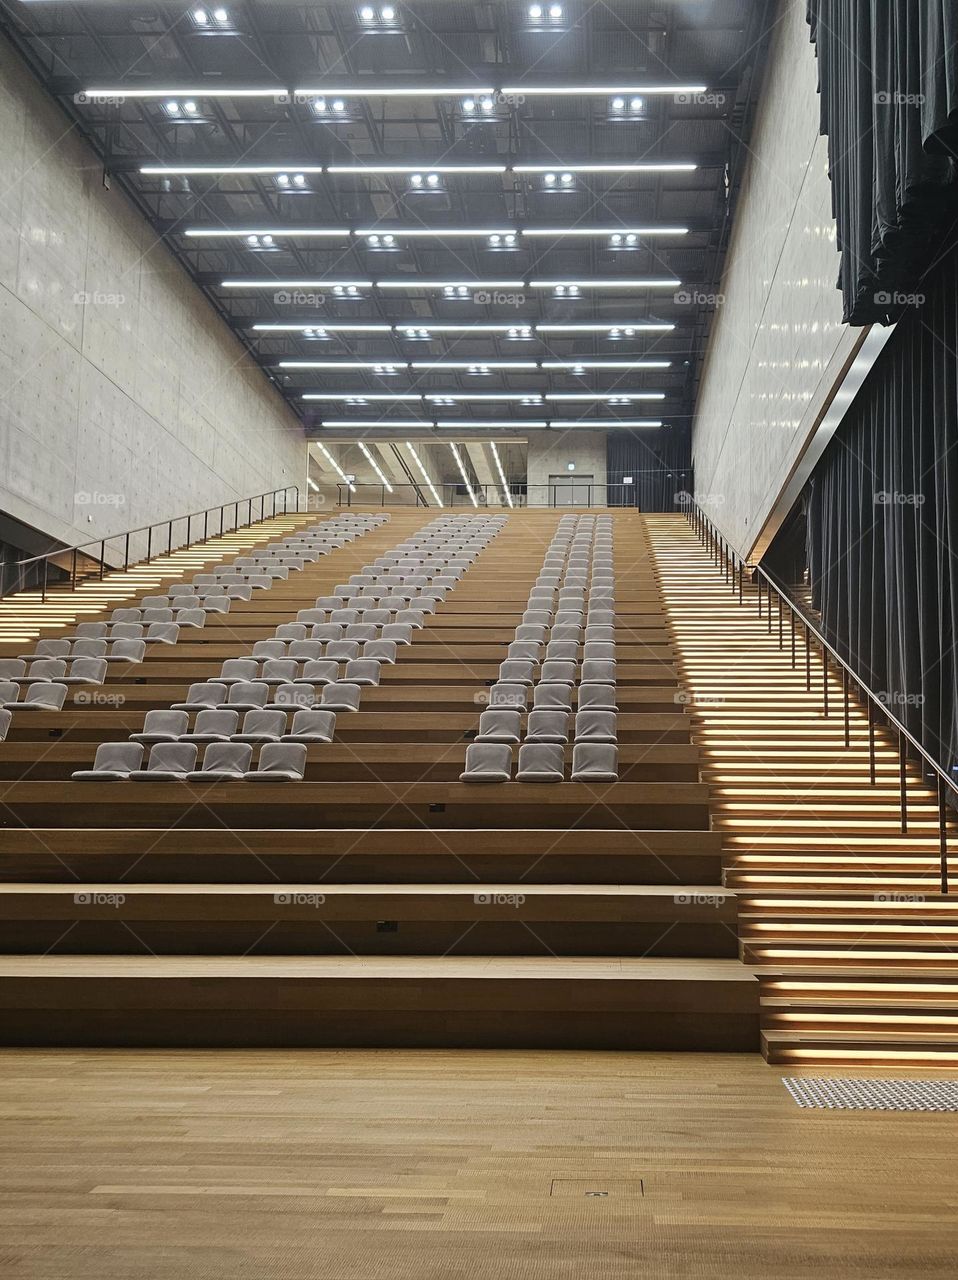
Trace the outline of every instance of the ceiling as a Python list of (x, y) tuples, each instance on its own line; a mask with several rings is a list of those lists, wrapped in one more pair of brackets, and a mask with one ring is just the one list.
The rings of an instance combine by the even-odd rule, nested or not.
[(773, 0), (640, 0), (544, 5), (427, 0), (389, 5), (232, 2), (216, 7), (117, 3), (15, 3), (5, 7), (1, 22), (41, 79), (92, 141), (112, 182), (122, 184), (302, 419), (309, 434), (383, 434), (370, 425), (415, 419), (468, 435), (471, 423), (495, 423), (497, 438), (571, 420), (600, 427), (629, 423), (659, 439), (687, 434), (723, 259)]

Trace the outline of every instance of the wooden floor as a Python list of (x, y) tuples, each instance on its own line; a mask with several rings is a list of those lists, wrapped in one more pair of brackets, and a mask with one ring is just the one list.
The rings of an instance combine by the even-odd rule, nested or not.
[(958, 1182), (952, 1115), (803, 1111), (790, 1100), (778, 1074), (755, 1056), (493, 1052), (9, 1052), (0, 1053), (0, 1268), (4, 1280), (498, 1280), (753, 1280), (898, 1280), (955, 1276)]

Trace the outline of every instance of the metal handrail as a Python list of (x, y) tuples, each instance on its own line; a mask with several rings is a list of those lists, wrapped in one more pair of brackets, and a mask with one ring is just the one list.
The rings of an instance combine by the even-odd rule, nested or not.
[[(78, 558), (82, 556), (99, 564), (93, 571), (102, 581), (107, 571), (119, 569), (119, 564), (106, 564), (106, 544), (124, 540), (123, 570), (127, 571), (134, 564), (150, 560), (154, 555), (169, 554), (173, 551), (173, 526), (185, 520), (187, 525), (185, 542), (177, 542), (177, 547), (190, 545), (192, 541), (192, 524), (194, 519), (203, 518), (203, 534), (198, 543), (254, 523), (254, 505), (259, 502), (259, 513), (255, 518), (256, 522), (277, 515), (278, 498), (282, 497), (282, 515), (289, 511), (288, 495), (291, 490), (295, 495), (294, 511), (299, 509), (300, 490), (298, 485), (293, 484), (202, 510), (188, 513), (71, 546), (67, 546), (39, 555), (10, 563), (17, 572), (17, 583), (11, 591), (4, 592), (0, 585), (0, 599), (24, 589), (27, 569), (42, 562), (41, 601), (46, 602), (48, 587), (48, 574), (50, 562), (64, 556), (72, 556), (70, 575), (71, 588), (75, 590), (78, 579)], [(144, 532), (147, 536), (146, 556), (141, 559), (130, 560), (130, 539)], [(153, 549), (153, 530), (166, 530), (166, 547), (163, 551)], [(233, 507), (233, 524), (227, 525), (224, 514)], [(242, 525), (238, 517), (243, 506), (247, 508), (247, 519)], [(210, 517), (219, 515), (218, 527), (210, 529)], [(269, 517), (264, 513), (267, 500), (272, 503)], [(91, 548), (99, 548), (99, 554), (93, 554)]]
[[(571, 475), (567, 481), (537, 485), (511, 484), (507, 486), (516, 506), (540, 505), (549, 508), (567, 505), (593, 506), (593, 497), (602, 500), (595, 505), (608, 505), (611, 496), (630, 500), (614, 502), (615, 506), (628, 507), (635, 506), (636, 485), (579, 480)], [(375, 500), (366, 491), (378, 494), (380, 506), (388, 505), (391, 493), (402, 491), (415, 499), (415, 506), (434, 507), (428, 487), (423, 483), (391, 482), (388, 487), (380, 482), (337, 482), (337, 505), (349, 507), (352, 503), (353, 497), (357, 493), (357, 501), (368, 503)], [(473, 483), (471, 487), (478, 500), (478, 506), (509, 509), (504, 496), (505, 490), (501, 483)], [(472, 504), (462, 483), (439, 481), (435, 485), (445, 505), (468, 506)], [(586, 501), (570, 503), (556, 502), (556, 494), (570, 491), (574, 494), (586, 490)], [(547, 496), (551, 493), (553, 501), (530, 504), (528, 498), (530, 491), (541, 491)], [(458, 496), (460, 501), (452, 502)]]
[[(750, 565), (735, 551), (697, 503), (690, 501), (686, 504), (686, 516), (704, 544), (711, 550), (713, 560), (724, 575), (740, 605), (744, 603), (744, 582), (746, 573), (758, 588), (759, 618), (767, 613), (769, 633), (772, 629), (773, 592), (778, 601), (779, 648), (784, 649), (784, 608), (788, 609), (791, 619), (791, 666), (796, 667), (796, 621), (805, 629), (806, 690), (811, 693), (811, 649), (813, 643), (821, 649), (823, 673), (822, 683), (823, 715), (829, 717), (829, 658), (842, 674), (845, 747), (850, 747), (850, 700), (853, 687), (867, 708), (869, 741), (869, 782), (875, 786), (877, 781), (875, 742), (876, 711), (883, 716), (890, 730), (898, 739), (900, 811), (900, 828), (903, 835), (908, 833), (907, 765), (910, 748), (935, 777), (937, 788), (941, 893), (946, 897), (949, 893), (947, 810), (949, 793), (954, 805), (958, 805), (958, 784), (891, 710), (882, 696), (874, 691), (839, 653), (792, 598), (785, 587), (758, 565)], [(768, 597), (763, 610), (763, 594)]]

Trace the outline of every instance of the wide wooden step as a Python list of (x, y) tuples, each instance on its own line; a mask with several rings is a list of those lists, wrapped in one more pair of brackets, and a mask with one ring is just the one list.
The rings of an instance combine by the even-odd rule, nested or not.
[(0, 956), (0, 1045), (227, 1046), (445, 1046), (742, 1051), (754, 1049), (758, 1036), (759, 985), (754, 975), (737, 961), (663, 958), (443, 957), (175, 957), (93, 956)]
[(466, 883), (400, 885), (393, 883), (359, 885), (327, 882), (241, 884), (153, 884), (124, 881), (0, 885), (0, 952), (128, 954), (136, 940), (149, 954), (259, 954), (494, 955), (665, 955), (733, 958), (736, 954), (735, 896), (715, 886), (657, 886), (596, 884), (536, 885), (521, 881), (482, 883), (465, 874)]
[(298, 881), (334, 878), (343, 882), (451, 882), (470, 874), (477, 882), (519, 879), (526, 883), (640, 883), (672, 885), (720, 883), (722, 854), (719, 836), (706, 830), (582, 828), (575, 830), (528, 828), (519, 832), (485, 826), (455, 831), (409, 827), (272, 829), (231, 826), (189, 827), (186, 819), (179, 827), (137, 828), (116, 826), (82, 829), (74, 827), (0, 828), (0, 877), (3, 881), (125, 879), (147, 881), (261, 882), (267, 870), (279, 880)]

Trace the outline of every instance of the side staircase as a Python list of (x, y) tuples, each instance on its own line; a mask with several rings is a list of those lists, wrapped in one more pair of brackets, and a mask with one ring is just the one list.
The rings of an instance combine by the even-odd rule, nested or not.
[(713, 796), (713, 825), (723, 838), (726, 886), (738, 892), (741, 957), (761, 974), (762, 1040), (769, 1061), (796, 1066), (957, 1067), (958, 1053), (958, 899), (939, 892), (939, 802), (913, 763), (908, 764), (908, 831), (901, 834), (898, 743), (877, 725), (875, 783), (870, 784), (868, 716), (852, 698), (846, 746), (843, 683), (833, 671), (828, 674), (829, 714), (824, 713), (822, 660), (814, 648), (810, 655), (811, 693), (807, 687), (804, 637), (797, 636), (794, 656), (790, 624), (769, 613), (767, 600), (760, 616), (757, 588), (746, 580), (741, 601), (684, 515), (648, 517), (647, 522), (702, 767)]

